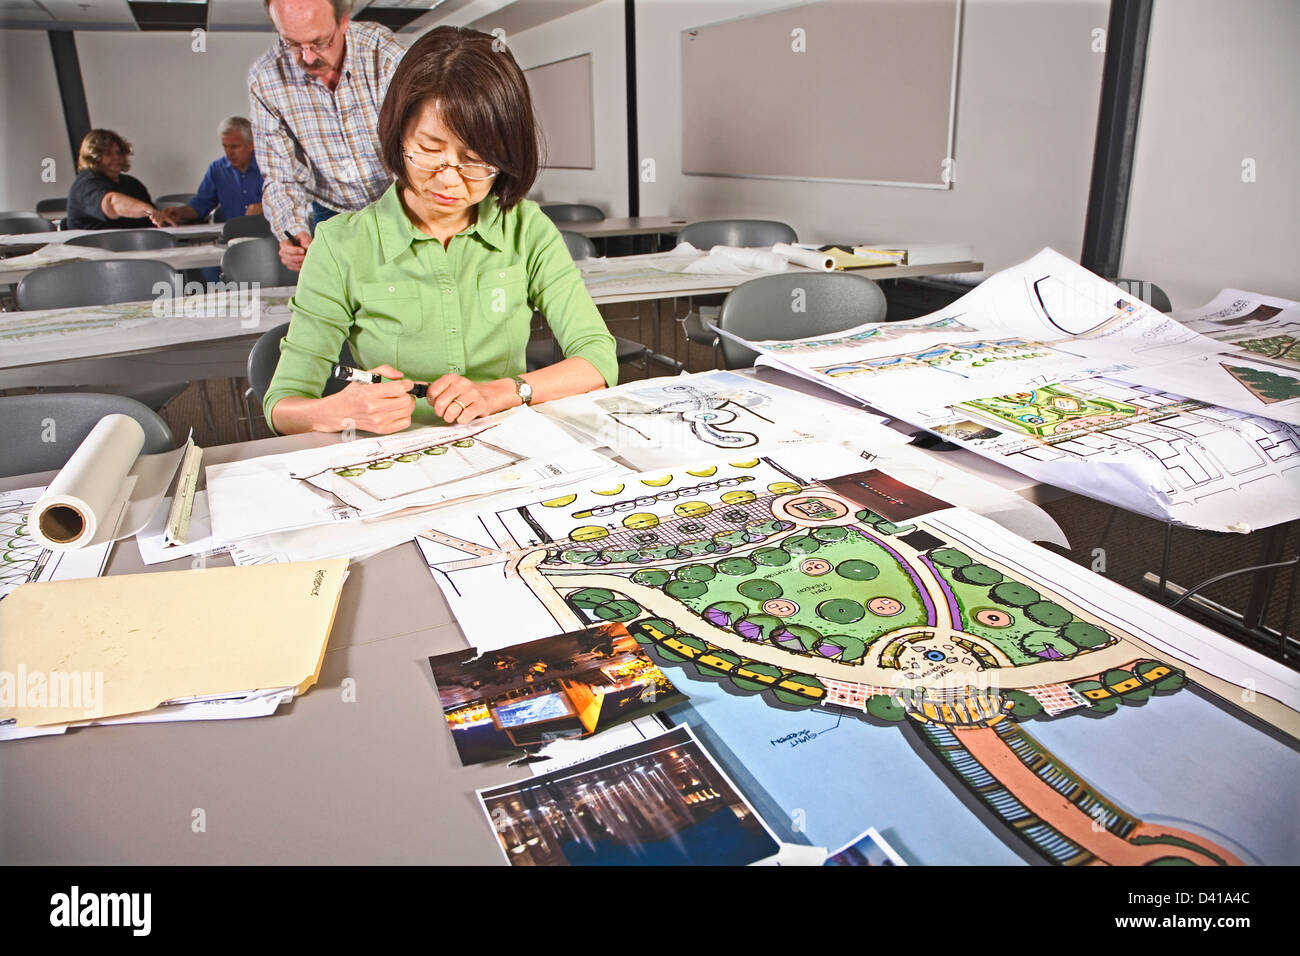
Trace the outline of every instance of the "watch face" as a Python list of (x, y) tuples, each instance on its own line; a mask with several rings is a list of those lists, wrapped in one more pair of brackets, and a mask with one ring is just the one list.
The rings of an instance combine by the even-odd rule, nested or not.
[(533, 390), (532, 386), (521, 378), (517, 377), (514, 380), (516, 384), (517, 392), (523, 404), (530, 404), (533, 396)]

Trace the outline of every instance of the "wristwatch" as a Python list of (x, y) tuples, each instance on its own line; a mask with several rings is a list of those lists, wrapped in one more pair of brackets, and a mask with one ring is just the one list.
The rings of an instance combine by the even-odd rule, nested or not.
[(533, 398), (533, 387), (520, 376), (515, 376), (511, 378), (514, 381), (517, 393), (523, 405), (530, 405)]

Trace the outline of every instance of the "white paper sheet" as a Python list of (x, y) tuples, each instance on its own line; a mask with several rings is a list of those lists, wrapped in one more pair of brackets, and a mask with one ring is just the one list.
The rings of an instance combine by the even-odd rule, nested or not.
[(207, 491), (200, 491), (195, 494), (189, 526), (188, 541), (183, 544), (165, 546), (163, 542), (164, 530), (172, 499), (166, 498), (147, 526), (136, 534), (137, 545), (144, 564), (151, 565), (203, 553), (211, 555), (226, 552), (229, 547), (217, 544), (212, 540)]
[(545, 485), (569, 477), (605, 473), (609, 460), (584, 447), (555, 424), (525, 406), (465, 425), (416, 429), (390, 436), (362, 439), (314, 449), (207, 467), (207, 485), (214, 540), (225, 545), (277, 532), (383, 516), (414, 507), (423, 507), (470, 496)]
[(752, 378), (729, 372), (709, 372), (626, 383), (615, 388), (544, 403), (538, 411), (579, 432), (589, 444), (605, 446), (637, 468), (646, 469), (700, 459), (721, 452), (766, 454), (811, 442), (842, 442), (862, 449), (880, 449), (907, 442), (907, 438), (881, 425), (882, 418), (860, 409), (837, 405)]
[(21, 584), (36, 581), (64, 580), (99, 576), (103, 571), (112, 547), (112, 541), (74, 551), (55, 551), (44, 547), (28, 530), (27, 521), (30, 509), (46, 490), (43, 486), (0, 492), (0, 586), (0, 599)]

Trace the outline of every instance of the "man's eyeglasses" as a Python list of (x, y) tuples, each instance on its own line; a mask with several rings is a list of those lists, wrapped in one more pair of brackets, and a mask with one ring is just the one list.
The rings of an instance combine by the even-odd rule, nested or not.
[(284, 49), (297, 56), (301, 56), (305, 51), (310, 50), (317, 56), (321, 56), (332, 45), (338, 34), (337, 24), (335, 28), (327, 39), (314, 41), (302, 44), (281, 37), (280, 42)]
[(466, 181), (480, 181), (492, 179), (500, 171), (497, 167), (480, 163), (468, 163), (458, 164), (446, 162), (441, 152), (417, 152), (409, 149), (405, 155), (411, 165), (420, 170), (435, 173), (449, 167), (455, 169)]

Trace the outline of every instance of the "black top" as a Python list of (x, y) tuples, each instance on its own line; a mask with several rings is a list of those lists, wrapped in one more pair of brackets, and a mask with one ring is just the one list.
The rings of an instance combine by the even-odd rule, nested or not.
[(104, 195), (110, 192), (118, 192), (152, 205), (152, 199), (146, 187), (137, 179), (125, 173), (121, 174), (117, 183), (104, 175), (90, 170), (84, 170), (77, 175), (68, 192), (66, 229), (79, 229), (147, 228), (153, 225), (148, 217), (108, 219), (102, 211), (101, 205)]

